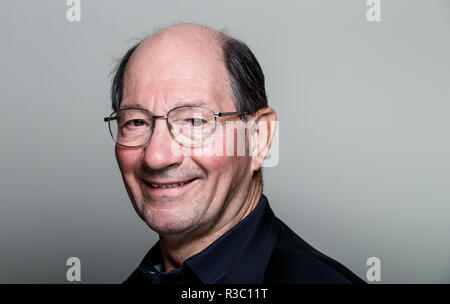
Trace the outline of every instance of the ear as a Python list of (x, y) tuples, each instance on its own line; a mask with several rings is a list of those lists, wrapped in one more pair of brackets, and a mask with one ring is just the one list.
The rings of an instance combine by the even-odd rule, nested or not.
[(252, 158), (251, 165), (252, 170), (256, 171), (260, 169), (264, 160), (268, 155), (273, 137), (274, 136), (277, 123), (277, 117), (276, 113), (271, 107), (266, 107), (259, 110), (251, 116), (251, 120), (249, 122), (251, 125), (249, 129), (250, 130), (249, 143), (249, 151)]

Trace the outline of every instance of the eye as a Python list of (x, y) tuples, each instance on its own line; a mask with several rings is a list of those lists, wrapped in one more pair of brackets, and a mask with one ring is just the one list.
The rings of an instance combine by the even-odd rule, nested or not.
[(206, 120), (198, 118), (191, 118), (186, 121), (191, 125), (195, 127), (196, 126), (202, 126), (206, 124), (207, 122)]
[(145, 125), (145, 121), (141, 119), (132, 119), (134, 120), (130, 120), (125, 123), (126, 126), (131, 127), (140, 127)]

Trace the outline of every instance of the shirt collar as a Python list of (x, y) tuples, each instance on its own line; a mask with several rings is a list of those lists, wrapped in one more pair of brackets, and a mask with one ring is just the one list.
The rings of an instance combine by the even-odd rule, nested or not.
[[(240, 222), (199, 253), (189, 258), (184, 262), (183, 267), (187, 267), (199, 278), (202, 283), (211, 284), (220, 282), (225, 283), (229, 282), (234, 283), (246, 283), (251, 282), (258, 283), (262, 283), (264, 277), (264, 273), (275, 245), (278, 237), (278, 233), (275, 227), (275, 216), (269, 205), (267, 198), (263, 194), (256, 207)], [(162, 258), (159, 244), (159, 240), (152, 248), (145, 257), (139, 267), (139, 271), (146, 273), (157, 273), (161, 268)]]
[(244, 219), (202, 251), (186, 260), (185, 262), (203, 283), (208, 284), (216, 283), (219, 281), (223, 282), (242, 283), (249, 282), (262, 283), (264, 277), (264, 273), (277, 239), (278, 235), (275, 228), (274, 222), (275, 216), (270, 208), (266, 197), (263, 194), (257, 205)]

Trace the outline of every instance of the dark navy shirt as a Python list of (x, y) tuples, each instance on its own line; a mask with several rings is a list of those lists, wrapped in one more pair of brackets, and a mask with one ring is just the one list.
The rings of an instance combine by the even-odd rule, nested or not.
[(139, 266), (124, 283), (179, 284), (187, 283), (192, 284), (198, 283), (211, 284), (246, 284), (273, 283), (277, 284), (290, 283), (365, 283), (344, 266), (316, 250), (302, 239), (285, 224), (275, 216), (269, 205), (267, 198), (263, 194), (255, 209), (240, 222), (198, 254), (192, 256), (185, 261), (180, 269), (164, 272), (163, 262), (158, 241), (149, 251)]

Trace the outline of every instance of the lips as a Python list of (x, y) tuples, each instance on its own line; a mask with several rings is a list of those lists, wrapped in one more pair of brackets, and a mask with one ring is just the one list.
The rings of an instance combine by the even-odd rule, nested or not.
[(166, 189), (179, 188), (190, 183), (196, 179), (195, 177), (194, 179), (192, 179), (181, 181), (160, 182), (152, 181), (145, 181), (146, 185), (154, 189)]
[(157, 184), (150, 183), (150, 186), (154, 188), (161, 188), (163, 189), (168, 188), (172, 188), (184, 185), (185, 184), (187, 183), (181, 182), (180, 183), (166, 184), (165, 185)]

